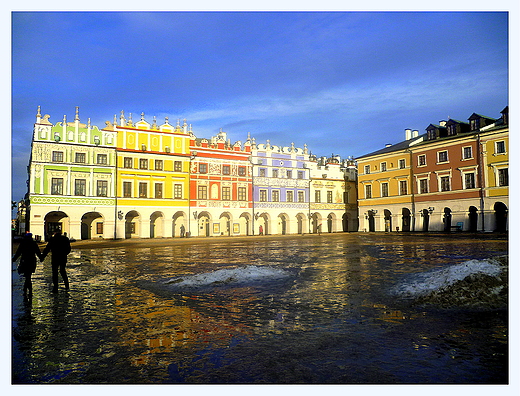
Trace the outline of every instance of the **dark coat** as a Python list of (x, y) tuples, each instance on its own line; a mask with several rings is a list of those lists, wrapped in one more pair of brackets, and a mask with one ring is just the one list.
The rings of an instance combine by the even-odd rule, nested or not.
[(60, 234), (52, 237), (49, 241), (42, 254), (43, 258), (45, 258), (49, 252), (52, 252), (52, 257), (51, 262), (56, 264), (63, 263), (67, 262), (67, 255), (71, 252), (71, 247), (69, 239), (65, 236)]
[(36, 268), (37, 263), (36, 256), (42, 261), (42, 255), (39, 247), (37, 243), (30, 237), (25, 237), (20, 244), (13, 258), (13, 262), (21, 256), (20, 262), (18, 268), (18, 273), (34, 273)]

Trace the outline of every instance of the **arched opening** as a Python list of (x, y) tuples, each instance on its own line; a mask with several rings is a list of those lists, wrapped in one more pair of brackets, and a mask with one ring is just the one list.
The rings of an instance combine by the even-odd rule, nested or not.
[[(237, 233), (241, 235), (247, 235), (247, 236), (251, 235), (251, 229), (250, 231), (251, 223), (251, 216), (249, 213), (245, 212), (239, 216), (238, 230), (233, 230), (234, 233)], [(235, 229), (235, 224), (234, 227)]]
[(468, 215), (469, 219), (469, 231), (472, 232), (477, 232), (478, 226), (478, 209), (474, 206), (470, 206)]
[(103, 217), (100, 213), (96, 212), (88, 212), (83, 215), (81, 219), (81, 240), (91, 239), (94, 237), (103, 237), (104, 231), (104, 221)]
[(163, 237), (163, 233), (164, 217), (162, 212), (156, 211), (150, 217), (150, 238), (158, 238)]
[(335, 227), (334, 226), (336, 218), (335, 214), (331, 213), (327, 216), (327, 230), (330, 234), (331, 233), (335, 231)]
[(385, 232), (391, 232), (392, 230), (392, 215), (390, 211), (386, 209), (385, 208), (384, 212)]
[(451, 229), (452, 218), (451, 209), (446, 207), (445, 206), (443, 216), (444, 230), (445, 232), (449, 232)]
[(342, 216), (342, 227), (344, 232), (348, 232), (349, 230), (349, 218), (347, 214), (345, 212)]
[(304, 224), (305, 226), (305, 215), (301, 213), (299, 213), (296, 215), (297, 223), (297, 233), (299, 234), (303, 234), (305, 231)]
[(186, 223), (186, 216), (184, 212), (179, 212), (174, 213), (172, 220), (172, 237), (183, 237), (187, 236), (188, 231)]
[(278, 215), (278, 234), (285, 235), (288, 233), (288, 218), (287, 214), (283, 213)]
[(139, 227), (140, 215), (137, 211), (133, 210), (127, 213), (125, 217), (125, 237), (126, 239), (135, 238), (139, 236)]
[(312, 233), (318, 233), (322, 231), (322, 219), (321, 215), (317, 212), (316, 212), (311, 215), (311, 225)]
[(507, 232), (508, 211), (507, 207), (504, 203), (500, 202), (496, 202), (494, 205), (495, 217), (495, 231), (498, 232)]
[(69, 231), (69, 218), (65, 212), (59, 211), (54, 211), (49, 213), (45, 216), (44, 223), (44, 239), (48, 241), (50, 237), (52, 237), (55, 232), (60, 231), (64, 233)]
[(428, 232), (429, 226), (429, 220), (430, 214), (428, 210), (429, 209), (423, 209), (421, 213), (423, 218), (423, 224), (422, 231), (424, 232)]
[(269, 226), (270, 228), (270, 224), (269, 215), (266, 213), (258, 214), (258, 212), (255, 216), (256, 226), (258, 230), (258, 235), (268, 235), (270, 231)]
[(220, 231), (220, 235), (230, 236), (231, 234), (231, 214), (227, 212), (225, 212), (221, 214), (220, 219), (220, 228), (219, 226)]
[(407, 208), (402, 208), (402, 231), (407, 232), (411, 231), (411, 213), (409, 209)]
[(369, 232), (375, 232), (375, 213), (373, 210), (369, 210), (368, 213), (368, 218)]
[(210, 234), (210, 228), (211, 218), (209, 214), (210, 213), (203, 211), (205, 212), (201, 212), (198, 216), (198, 236), (203, 236), (208, 237), (212, 234)]

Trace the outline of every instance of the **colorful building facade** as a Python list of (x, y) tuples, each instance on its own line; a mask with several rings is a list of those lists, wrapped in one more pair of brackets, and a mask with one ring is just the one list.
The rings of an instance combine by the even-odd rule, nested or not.
[(30, 231), (40, 239), (45, 239), (59, 229), (71, 236), (84, 239), (113, 237), (116, 185), (116, 132), (100, 130), (94, 125), (80, 123), (78, 107), (73, 122), (67, 122), (65, 115), (63, 121), (52, 125), (49, 114), (42, 117), (39, 106), (33, 132), (32, 148), (29, 168), (28, 193), (25, 200), (29, 210), (26, 217), (30, 225)]
[(395, 145), (389, 145), (383, 149), (358, 158), (359, 174), (359, 189), (360, 231), (472, 231), (507, 231), (508, 183), (508, 125), (506, 108), (498, 120), (476, 114), (471, 115), (467, 122), (454, 120), (442, 121), (438, 124), (430, 124), (423, 135), (419, 136), (417, 131), (406, 130), (406, 140)]
[[(123, 112), (101, 130), (88, 124), (80, 124), (78, 108), (74, 122), (50, 123), (49, 116), (42, 117), (38, 108), (29, 173), (29, 190), (26, 201), (28, 226), (36, 237), (46, 239), (59, 228), (75, 239), (108, 238), (152, 238), (194, 236), (201, 237), (355, 231), (357, 221), (355, 197), (355, 163), (352, 159), (347, 167), (336, 157), (322, 164), (310, 156), (306, 148), (282, 147), (266, 144), (258, 144), (248, 136), (244, 144), (237, 142), (232, 144), (222, 130), (211, 139), (197, 138), (186, 122), (172, 126), (167, 118), (160, 126), (154, 117), (150, 124), (142, 113), (136, 123)], [(323, 194), (323, 201), (316, 202), (317, 194)]]

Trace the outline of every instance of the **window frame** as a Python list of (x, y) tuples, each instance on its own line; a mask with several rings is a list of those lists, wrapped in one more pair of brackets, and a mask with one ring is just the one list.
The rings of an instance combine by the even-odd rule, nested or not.
[(64, 161), (64, 153), (63, 151), (55, 150), (57, 151), (52, 151), (52, 162), (59, 163), (63, 163)]
[(96, 183), (96, 196), (99, 197), (107, 197), (108, 195), (108, 181), (106, 180), (97, 180)]
[(74, 182), (74, 195), (77, 196), (87, 196), (86, 179), (75, 179)]

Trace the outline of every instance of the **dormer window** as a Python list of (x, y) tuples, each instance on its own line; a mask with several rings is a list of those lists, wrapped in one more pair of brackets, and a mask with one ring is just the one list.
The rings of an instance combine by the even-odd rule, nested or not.
[(471, 119), (470, 122), (470, 128), (472, 131), (476, 130), (480, 128), (480, 119), (476, 118), (477, 119)]
[(451, 124), (448, 128), (448, 135), (451, 136), (456, 135), (457, 131), (456, 128), (456, 124)]

